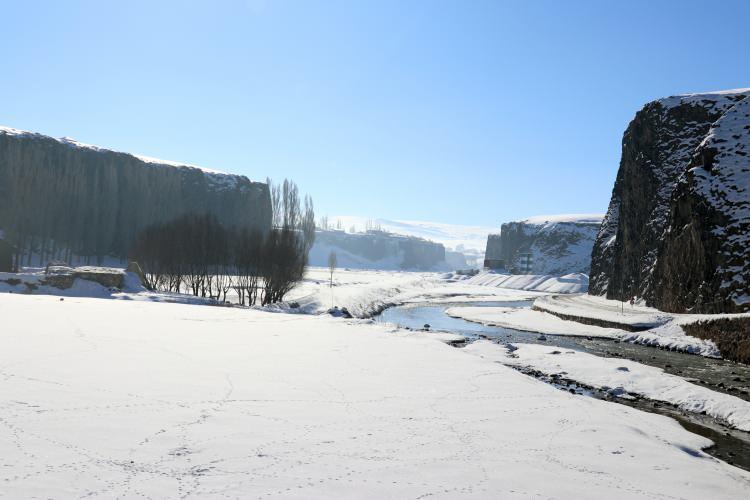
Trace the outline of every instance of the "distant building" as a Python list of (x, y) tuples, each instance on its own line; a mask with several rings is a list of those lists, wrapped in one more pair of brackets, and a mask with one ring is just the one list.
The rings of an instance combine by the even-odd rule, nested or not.
[(521, 274), (530, 274), (532, 269), (533, 263), (533, 258), (531, 253), (519, 253), (517, 260), (516, 273)]
[(505, 260), (499, 251), (501, 234), (489, 234), (488, 237), (483, 268), (490, 270), (496, 270), (505, 269)]
[(491, 270), (496, 270), (505, 269), (505, 261), (502, 259), (497, 259), (485, 258), (483, 268)]

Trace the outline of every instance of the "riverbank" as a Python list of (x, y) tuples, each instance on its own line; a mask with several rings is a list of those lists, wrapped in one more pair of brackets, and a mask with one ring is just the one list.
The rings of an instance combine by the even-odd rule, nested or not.
[[(601, 297), (581, 294), (553, 295), (539, 298), (534, 304), (534, 309), (555, 315), (563, 319), (589, 325), (618, 328), (636, 333), (628, 336), (629, 341), (655, 345), (684, 351), (695, 354), (717, 356), (743, 363), (750, 363), (750, 313), (728, 314), (685, 314), (669, 313), (639, 304), (631, 305)], [(715, 347), (715, 353), (707, 348), (708, 343)], [(693, 339), (701, 339), (706, 342), (697, 342)]]
[[(525, 303), (481, 303), (468, 306), (461, 304), (412, 304), (388, 309), (378, 316), (377, 320), (416, 329), (429, 322), (431, 328), (463, 335), (467, 341), (454, 344), (460, 347), (472, 346), (465, 352), (472, 352), (476, 341), (487, 341), (498, 344), (495, 361), (504, 364), (559, 388), (583, 395), (597, 397), (677, 419), (685, 428), (715, 442), (709, 453), (750, 470), (750, 468), (750, 434), (735, 428), (747, 428), (750, 399), (747, 384), (750, 380), (750, 367), (714, 358), (696, 356), (624, 342), (601, 335), (583, 336), (580, 329), (573, 329), (568, 336), (564, 330), (549, 328), (538, 333), (510, 328), (506, 325), (496, 326), (463, 319), (450, 311), (467, 308), (471, 311), (485, 311), (491, 319), (498, 309), (540, 316), (539, 312), (531, 310), (529, 301)], [(566, 360), (573, 365), (572, 371), (559, 366), (563, 354), (579, 356)], [(571, 323), (550, 315), (555, 322)], [(521, 356), (535, 349), (535, 356)], [(586, 330), (598, 327), (585, 326)]]

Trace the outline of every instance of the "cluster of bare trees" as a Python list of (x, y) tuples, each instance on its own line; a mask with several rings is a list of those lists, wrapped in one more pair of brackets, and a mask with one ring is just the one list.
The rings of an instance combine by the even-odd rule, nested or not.
[[(344, 230), (343, 224), (341, 219), (336, 219), (336, 223), (334, 224), (330, 221), (327, 215), (325, 216), (321, 216), (317, 224), (317, 228), (325, 231), (334, 229), (340, 231)], [(383, 231), (380, 222), (370, 218), (365, 221), (365, 225), (364, 232), (377, 231)], [(349, 233), (358, 233), (356, 225), (351, 225), (349, 229)]]
[(151, 225), (139, 233), (131, 257), (140, 264), (146, 277), (148, 287), (155, 290), (191, 293), (196, 296), (207, 297), (225, 301), (232, 290), (239, 305), (269, 304), (282, 301), (284, 297), (303, 277), (310, 249), (315, 239), (314, 209), (311, 199), (306, 196), (302, 205), (295, 183), (286, 180), (280, 185), (270, 184), (274, 226), (266, 232), (250, 228), (223, 227), (214, 215), (187, 214), (168, 222)]

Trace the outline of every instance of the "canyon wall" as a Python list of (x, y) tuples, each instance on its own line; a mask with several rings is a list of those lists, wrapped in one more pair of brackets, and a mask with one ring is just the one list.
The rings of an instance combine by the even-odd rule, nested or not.
[(620, 300), (632, 296), (643, 297), (649, 305), (672, 312), (736, 312), (750, 310), (750, 98), (750, 89), (669, 97), (649, 103), (635, 115), (624, 134), (621, 160), (608, 211), (594, 245), (589, 293)]
[(451, 267), (446, 261), (446, 251), (442, 244), (419, 238), (394, 234), (382, 231), (373, 230), (362, 233), (350, 233), (340, 230), (317, 230), (314, 245), (310, 252), (310, 265), (326, 267), (328, 256), (331, 251), (337, 252), (338, 267), (346, 268), (405, 270), (438, 271), (447, 270)]
[(188, 212), (215, 214), (224, 225), (255, 227), (267, 232), (271, 223), (271, 205), (268, 187), (265, 183), (253, 182), (244, 176), (225, 174), (202, 168), (143, 157), (82, 144), (67, 138), (57, 139), (39, 134), (0, 127), (0, 228), (18, 252), (23, 265), (31, 263), (32, 254), (41, 264), (48, 259), (69, 259), (74, 255), (100, 261), (107, 256), (125, 258), (130, 250), (136, 234), (147, 225), (171, 219)]
[(573, 273), (589, 273), (591, 252), (602, 218), (601, 214), (540, 216), (518, 221), (503, 223), (499, 234), (489, 234), (485, 256), (488, 268), (501, 268), (513, 274), (538, 274), (561, 275)]

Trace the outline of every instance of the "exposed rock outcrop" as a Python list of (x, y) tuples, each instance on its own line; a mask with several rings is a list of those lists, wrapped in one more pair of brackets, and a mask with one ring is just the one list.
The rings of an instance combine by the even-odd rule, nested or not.
[(485, 258), (489, 267), (501, 267), (514, 274), (561, 275), (573, 273), (589, 273), (591, 250), (602, 220), (602, 215), (592, 215), (574, 215), (540, 216), (519, 221), (502, 224), (500, 234), (491, 234), (488, 238)]
[(76, 279), (80, 279), (100, 284), (106, 288), (122, 289), (124, 285), (126, 274), (125, 270), (117, 268), (91, 267), (83, 267), (75, 268), (64, 266), (49, 266), (45, 271), (45, 276), (41, 284), (55, 287), (63, 290), (72, 287)]
[(175, 218), (187, 212), (214, 214), (224, 224), (230, 226), (248, 226), (266, 230), (270, 227), (271, 207), (268, 187), (265, 183), (253, 182), (244, 176), (225, 174), (197, 167), (137, 156), (82, 144), (67, 138), (57, 139), (39, 134), (0, 127), (0, 227), (22, 256), (36, 255), (43, 266), (50, 259), (70, 260), (70, 253), (100, 261), (105, 256), (126, 257), (137, 233), (147, 225)]
[(651, 102), (638, 112), (624, 134), (621, 161), (608, 211), (594, 245), (589, 293), (620, 300), (634, 295), (645, 298), (648, 304), (671, 312), (736, 312), (750, 309), (750, 135), (750, 89), (671, 97)]

